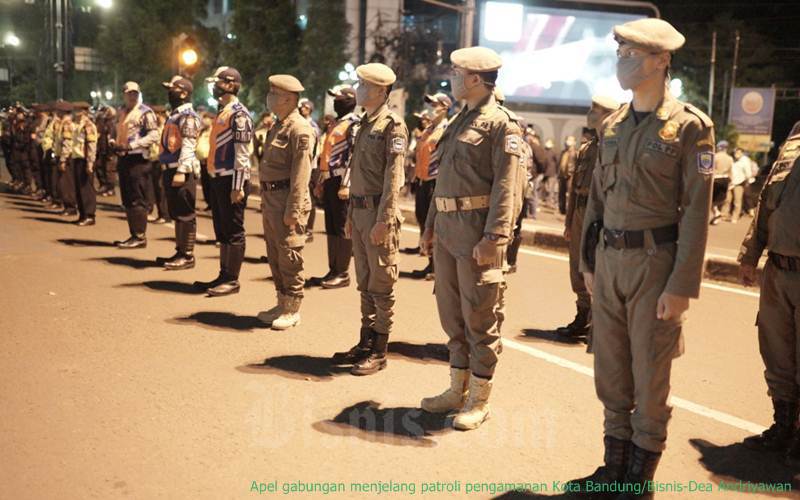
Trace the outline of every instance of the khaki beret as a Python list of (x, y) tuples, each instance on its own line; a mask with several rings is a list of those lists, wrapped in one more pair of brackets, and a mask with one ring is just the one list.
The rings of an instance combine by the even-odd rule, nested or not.
[(305, 90), (300, 81), (294, 76), (286, 74), (269, 75), (268, 80), (271, 86), (290, 92), (298, 93)]
[(396, 80), (396, 75), (391, 68), (381, 63), (369, 63), (357, 67), (356, 72), (359, 77), (364, 80), (377, 85), (386, 86), (394, 84)]
[(124, 84), (123, 89), (123, 93), (133, 92), (137, 92), (141, 93), (140, 88), (138, 83), (131, 81), (129, 81)]
[(82, 101), (72, 102), (72, 108), (74, 111), (83, 110), (89, 110), (91, 106), (88, 102)]
[(71, 111), (73, 107), (72, 104), (66, 101), (57, 101), (55, 105), (54, 104), (54, 109), (58, 111), (67, 112)]
[(592, 97), (592, 105), (596, 106), (603, 109), (612, 111), (616, 110), (620, 107), (620, 103), (614, 99), (610, 97), (601, 95), (596, 95)]
[(646, 18), (633, 21), (620, 25), (615, 26), (613, 30), (616, 40), (621, 43), (624, 42), (634, 45), (642, 46), (654, 50), (672, 52), (677, 50), (683, 46), (686, 38), (669, 23), (660, 19)]
[(498, 70), (502, 65), (502, 59), (494, 50), (484, 47), (477, 46), (475, 47), (464, 48), (453, 51), (450, 55), (451, 62), (454, 65), (472, 72), (489, 72)]

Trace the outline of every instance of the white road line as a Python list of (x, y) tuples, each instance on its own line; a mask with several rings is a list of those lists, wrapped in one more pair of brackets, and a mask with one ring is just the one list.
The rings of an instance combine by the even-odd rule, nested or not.
[[(671, 396), (670, 402), (673, 406), (736, 428), (755, 434), (759, 434), (765, 430), (764, 426), (731, 415), (676, 396)], [(594, 370), (583, 365), (535, 348), (504, 338), (502, 342), (504, 346), (524, 353), (545, 361), (590, 377), (594, 376)]]

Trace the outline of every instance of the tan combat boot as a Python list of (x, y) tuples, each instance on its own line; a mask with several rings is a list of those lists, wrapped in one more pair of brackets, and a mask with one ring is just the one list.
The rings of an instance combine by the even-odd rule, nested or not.
[(469, 370), (450, 367), (450, 388), (439, 395), (432, 397), (423, 398), (420, 405), (423, 410), (432, 413), (442, 413), (454, 410), (460, 410), (466, 401), (468, 392)]
[(454, 428), (460, 430), (470, 430), (477, 429), (488, 417), (490, 411), (488, 401), (491, 391), (492, 385), (491, 381), (471, 375), (469, 382), (469, 394), (468, 399), (462, 410), (456, 416), (453, 423)]
[(266, 311), (262, 311), (258, 313), (257, 318), (264, 323), (268, 325), (271, 325), (275, 319), (281, 315), (283, 310), (284, 297), (280, 292), (277, 296), (277, 304), (272, 308)]
[(298, 297), (292, 297), (284, 296), (283, 307), (281, 314), (277, 318), (272, 321), (271, 328), (274, 330), (284, 330), (300, 324), (300, 316), (299, 311), (302, 298)]

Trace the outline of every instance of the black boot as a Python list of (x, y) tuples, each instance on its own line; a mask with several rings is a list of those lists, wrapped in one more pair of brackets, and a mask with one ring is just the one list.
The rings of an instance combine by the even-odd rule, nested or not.
[(242, 263), (244, 258), (245, 248), (243, 245), (233, 246), (235, 245), (226, 245), (228, 248), (227, 253), (227, 257), (225, 265), (225, 281), (207, 290), (208, 296), (223, 296), (238, 293), (240, 290), (240, 284), (238, 279)]
[(575, 317), (572, 322), (565, 326), (557, 328), (556, 333), (559, 335), (570, 337), (585, 337), (589, 332), (591, 325), (591, 309), (578, 309)]
[(223, 243), (220, 247), (220, 271), (217, 277), (213, 280), (204, 282), (200, 281), (194, 281), (193, 286), (202, 290), (207, 290), (217, 286), (225, 281), (226, 277), (226, 271), (227, 255), (229, 246)]
[(321, 286), (326, 289), (333, 289), (347, 287), (351, 284), (349, 273), (346, 272), (341, 274), (337, 274), (321, 282)]
[(425, 279), (429, 274), (433, 273), (433, 264), (430, 258), (428, 264), (425, 268), (419, 270), (415, 270), (412, 272), (412, 276), (417, 279)]
[[(630, 441), (617, 439), (610, 436), (604, 436), (604, 465), (597, 468), (592, 475), (567, 482), (568, 491), (592, 498), (599, 499), (610, 499), (616, 497), (627, 469), (631, 443)], [(597, 493), (598, 485), (606, 486), (606, 492)]]
[(355, 364), (351, 370), (351, 374), (356, 375), (370, 375), (384, 369), (387, 364), (386, 355), (389, 335), (385, 334), (381, 334), (372, 331), (372, 347), (368, 356)]
[(194, 220), (188, 222), (176, 220), (176, 236), (178, 251), (178, 257), (164, 263), (165, 270), (181, 270), (190, 269), (195, 267), (195, 259), (193, 253), (196, 235), (196, 221)]
[(118, 243), (117, 247), (121, 249), (129, 249), (146, 248), (147, 244), (146, 237), (147, 215), (146, 209), (139, 207), (133, 207), (127, 210), (128, 222), (129, 228), (131, 232), (131, 236), (128, 240)]
[(368, 357), (371, 351), (373, 334), (372, 329), (362, 327), (360, 331), (360, 340), (357, 344), (347, 351), (341, 352), (336, 352), (331, 359), (332, 363), (336, 365), (344, 365), (355, 364)]
[(795, 433), (798, 428), (798, 415), (799, 407), (797, 402), (791, 402), (773, 399), (774, 417), (774, 422), (772, 426), (759, 435), (745, 438), (742, 444), (751, 449), (761, 451), (785, 451), (789, 448)]
[(654, 497), (654, 488), (653, 481), (656, 470), (662, 454), (661, 452), (652, 452), (644, 449), (632, 444), (628, 465), (623, 482), (624, 492), (617, 496), (617, 500), (650, 499)]

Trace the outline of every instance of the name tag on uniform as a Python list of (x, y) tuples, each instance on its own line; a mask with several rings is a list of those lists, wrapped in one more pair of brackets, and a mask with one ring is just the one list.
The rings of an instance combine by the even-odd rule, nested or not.
[(672, 158), (677, 158), (679, 152), (677, 147), (658, 141), (652, 139), (648, 139), (645, 144), (645, 149), (657, 152), (663, 154)]

